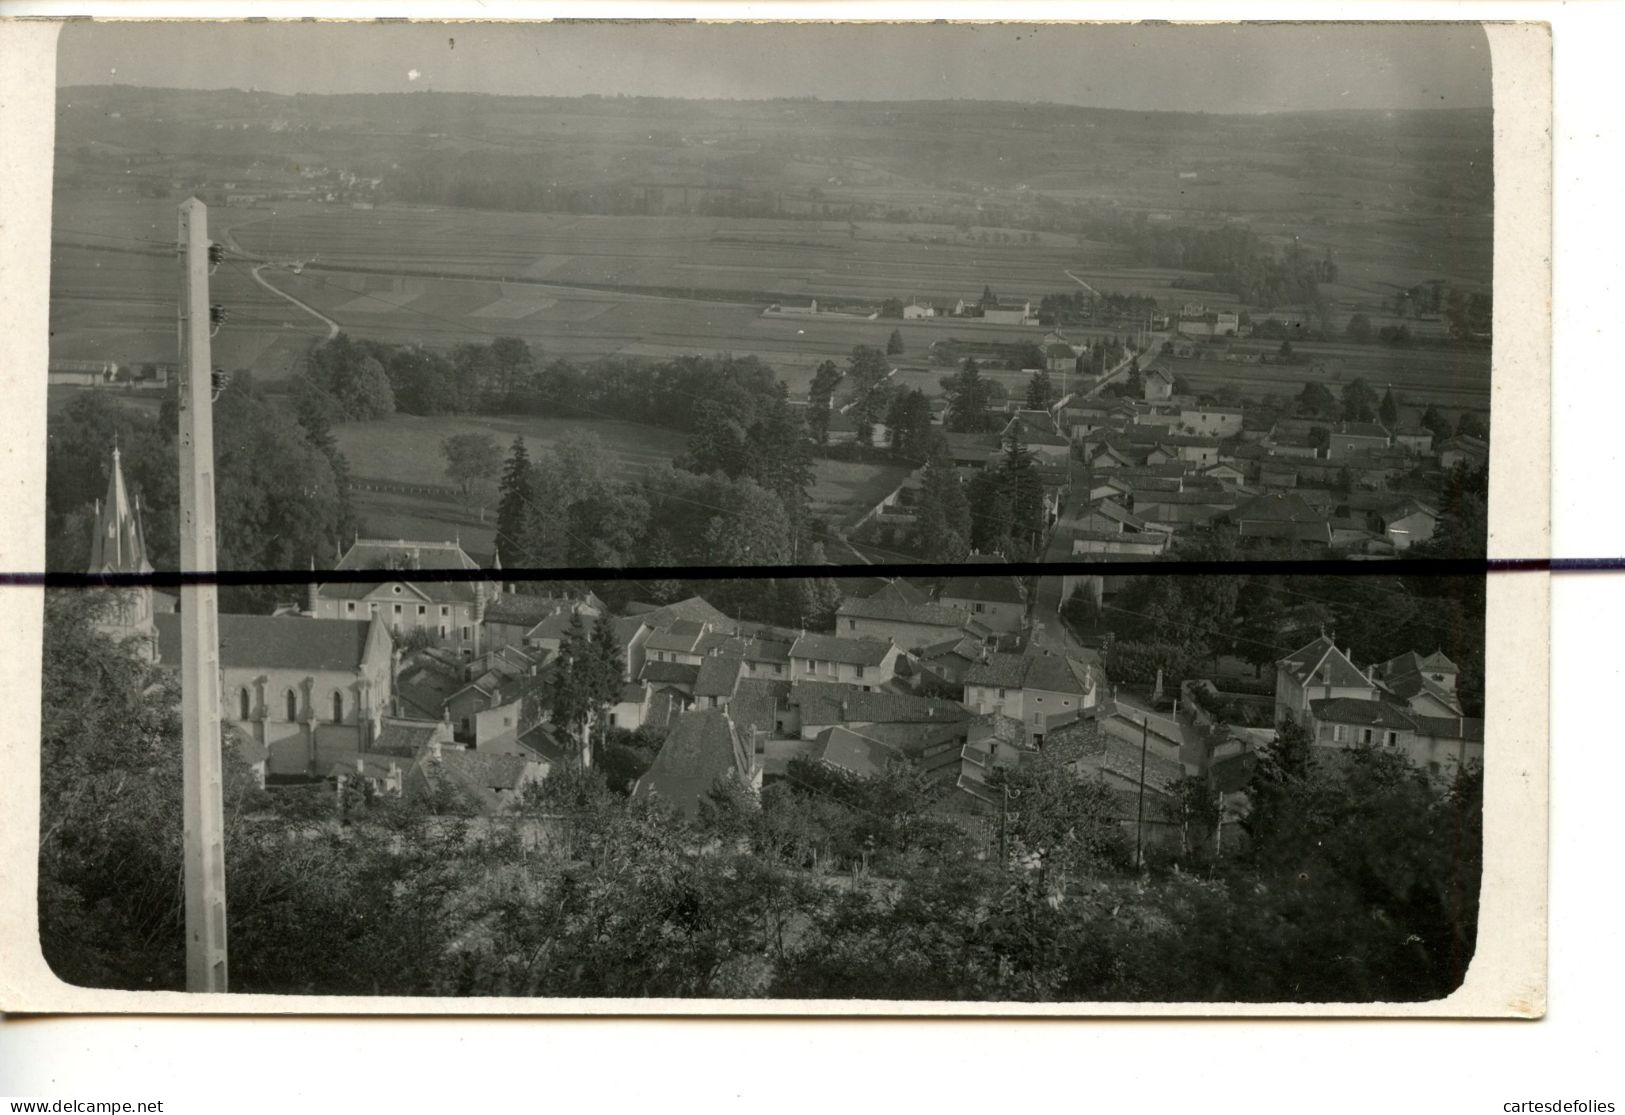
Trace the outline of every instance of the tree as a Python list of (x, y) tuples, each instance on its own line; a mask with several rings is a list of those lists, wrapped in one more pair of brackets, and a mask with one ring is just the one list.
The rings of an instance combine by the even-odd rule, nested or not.
[(833, 393), (841, 380), (842, 374), (835, 362), (826, 360), (817, 367), (809, 389), (808, 426), (815, 440), (823, 445), (827, 440)]
[[(183, 989), (185, 964), (181, 909), (181, 732), (178, 683), (173, 675), (154, 670), (123, 645), (98, 632), (94, 626), (115, 602), (110, 592), (73, 590), (46, 593), (41, 668), (39, 881), (40, 943), (45, 959), (59, 978), (76, 985), (140, 990)], [(225, 738), (223, 801), (228, 855), (234, 852), (242, 818), (256, 807), (258, 793), (228, 734)]]
[(1043, 483), (1031, 454), (1021, 439), (1019, 431), (1013, 431), (1006, 440), (1004, 457), (1000, 470), (1000, 481), (1008, 493), (1010, 520), (1006, 527), (1009, 546), (1008, 553), (1015, 561), (1034, 561), (1041, 555), (1045, 526), (1045, 515)]
[(1371, 388), (1360, 378), (1355, 378), (1345, 385), (1342, 394), (1342, 419), (1348, 422), (1374, 422), (1376, 418), (1377, 399)]
[(921, 476), (920, 502), (913, 535), (913, 547), (916, 553), (930, 557), (934, 561), (953, 563), (963, 561), (969, 552), (972, 531), (971, 512), (964, 488), (948, 463), (940, 454), (934, 454), (926, 463)]
[(332, 392), (346, 419), (364, 421), (386, 417), (395, 411), (394, 393), (383, 366), (376, 357), (369, 354), (354, 362), (334, 369), (332, 381)]
[(490, 434), (470, 432), (452, 435), (443, 439), (441, 447), (446, 463), (446, 475), (454, 482), (465, 497), (472, 496), (476, 483), (496, 478), (504, 462), (497, 443)]
[(1290, 340), (1283, 339), (1277, 351), (1277, 355), (1281, 362), (1286, 363), (1293, 363), (1295, 356), (1294, 351)]
[(904, 354), (905, 349), (904, 341), (899, 329), (893, 329), (886, 344), (885, 351), (888, 356)]
[(1442, 441), (1451, 436), (1452, 428), (1448, 418), (1434, 405), (1429, 405), (1420, 420), (1422, 426), (1432, 432), (1435, 443)]
[(972, 551), (983, 554), (1002, 554), (1008, 549), (1012, 516), (1010, 490), (996, 470), (982, 468), (971, 478), (965, 493), (971, 523), (970, 544)]
[(883, 380), (890, 370), (890, 363), (884, 350), (871, 346), (859, 345), (854, 347), (849, 357), (847, 374), (852, 383), (853, 396), (857, 398)]
[(973, 358), (966, 358), (958, 374), (942, 379), (941, 385), (947, 398), (946, 428), (955, 432), (984, 432), (992, 425), (988, 407), (991, 396), (990, 384), (981, 377), (979, 366)]
[(1028, 409), (1037, 410), (1046, 410), (1054, 398), (1054, 389), (1047, 370), (1041, 368), (1032, 375), (1027, 386), (1026, 403)]
[[(260, 397), (249, 383), (234, 383), (215, 403), (217, 551), (221, 568), (243, 570), (294, 569), (306, 566), (314, 555), (331, 553), (335, 540), (356, 530), (345, 478), (286, 410)], [(267, 609), (276, 596), (275, 586), (223, 586), (222, 610), (258, 611)]]
[(522, 567), (529, 562), (521, 541), (528, 502), (531, 496), (532, 467), (523, 437), (515, 436), (499, 482), (496, 551), (508, 568)]
[(1464, 411), (1459, 415), (1454, 434), (1459, 437), (1472, 437), (1487, 441), (1489, 437), (1489, 430), (1482, 417), (1474, 412)]
[(1391, 431), (1398, 427), (1399, 419), (1399, 409), (1397, 401), (1390, 386), (1385, 392), (1378, 410), (1378, 416), (1382, 424)]
[(935, 435), (933, 430), (930, 403), (924, 393), (917, 389), (905, 389), (893, 393), (885, 421), (891, 433), (891, 449), (895, 455), (909, 461), (924, 461), (929, 454)]
[(1345, 334), (1349, 340), (1361, 344), (1367, 344), (1372, 340), (1374, 331), (1370, 318), (1365, 313), (1356, 313), (1351, 316), (1345, 330)]
[(1027, 760), (1012, 767), (996, 769), (989, 778), (989, 788), (1007, 802), (1006, 837), (1012, 855), (1037, 857), (1042, 876), (1088, 874), (1126, 865), (1127, 845), (1115, 793), (1099, 778), (1079, 777), (1070, 767), (1085, 751), (1085, 736), (1101, 732), (1098, 725), (1091, 723), (1069, 738), (1044, 747)]

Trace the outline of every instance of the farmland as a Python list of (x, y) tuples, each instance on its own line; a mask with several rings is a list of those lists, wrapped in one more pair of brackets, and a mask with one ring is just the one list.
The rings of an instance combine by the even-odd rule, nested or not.
[[(904, 381), (936, 388), (926, 348), (940, 337), (1034, 340), (1036, 329), (959, 320), (898, 323), (832, 315), (763, 315), (767, 303), (976, 298), (982, 291), (1031, 300), (1086, 284), (1096, 289), (1254, 312), (1192, 270), (1145, 265), (1125, 240), (1164, 228), (1239, 229), (1337, 259), (1337, 274), (1320, 285), (1329, 329), (1412, 284), (1437, 279), (1471, 290), (1489, 286), (1492, 224), (1486, 113), (1340, 113), (1226, 117), (975, 103), (795, 104), (541, 98), (313, 97), (78, 88), (59, 120), (52, 284), (53, 355), (137, 362), (174, 358), (174, 205), (189, 189), (223, 200), (226, 185), (250, 192), (249, 203), (211, 206), (212, 234), (239, 254), (216, 271), (211, 296), (233, 315), (214, 342), (217, 363), (285, 378), (329, 327), (294, 299), (357, 336), (447, 348), (461, 341), (520, 336), (544, 357), (664, 359), (697, 352), (757, 354), (800, 392), (818, 363), (902, 332)], [(1367, 348), (1337, 353), (1343, 378), (1361, 376), (1453, 406), (1488, 406), (1488, 356), (1478, 351)], [(1200, 363), (1180, 370), (1197, 386), (1295, 392), (1308, 372)], [(354, 175), (373, 175), (364, 196), (349, 188)]]

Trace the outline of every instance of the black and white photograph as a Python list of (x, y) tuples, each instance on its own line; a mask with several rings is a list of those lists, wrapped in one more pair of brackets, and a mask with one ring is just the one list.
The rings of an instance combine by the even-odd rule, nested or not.
[[(1490, 29), (1476, 22), (1163, 24), (249, 23), (75, 21), (58, 37), (50, 201), (42, 571), (40, 635), (37, 947), (53, 978), (75, 989), (227, 995), (740, 1006), (1087, 1009), (1094, 1004), (1378, 1007), (1444, 1003), (1485, 970), (1480, 890), (1518, 837), (1486, 814), (1486, 769), (1545, 743), (1488, 710), (1512, 691), (1545, 701), (1545, 661), (1494, 653), (1489, 558), (1492, 539), (1492, 461), (1545, 413), (1490, 410), (1498, 327), (1497, 102)], [(1540, 988), (1484, 1013), (1540, 1014)]]

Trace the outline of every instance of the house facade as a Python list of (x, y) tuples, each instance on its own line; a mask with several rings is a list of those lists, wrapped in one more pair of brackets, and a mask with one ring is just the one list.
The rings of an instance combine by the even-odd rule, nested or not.
[(894, 642), (863, 638), (855, 638), (803, 633), (792, 645), (789, 652), (791, 679), (841, 682), (868, 688), (883, 686), (893, 680), (900, 649)]
[(1059, 654), (1016, 654), (995, 652), (965, 672), (963, 703), (977, 715), (996, 713), (1021, 723), (1028, 743), (1038, 747), (1043, 741), (1048, 725), (1054, 718), (1074, 714), (1097, 704), (1097, 685), (1090, 667)]
[(484, 621), (488, 607), (499, 599), (503, 590), (499, 579), (464, 582), (441, 582), (411, 578), (414, 570), (479, 570), (478, 564), (455, 542), (357, 539), (340, 559), (335, 568), (346, 572), (379, 571), (380, 580), (372, 583), (314, 584), (308, 589), (307, 610), (317, 619), (363, 621), (376, 618), (396, 637), (405, 637), (415, 630), (426, 631), (432, 641), (467, 657), (474, 657), (485, 649)]

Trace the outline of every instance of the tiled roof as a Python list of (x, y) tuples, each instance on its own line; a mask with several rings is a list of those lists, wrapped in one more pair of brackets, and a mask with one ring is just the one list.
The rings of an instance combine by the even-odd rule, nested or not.
[(647, 682), (623, 682), (619, 696), (619, 703), (642, 705), (648, 700), (650, 689)]
[(1056, 750), (1063, 762), (1073, 763), (1080, 770), (1108, 773), (1136, 785), (1140, 785), (1142, 764), (1145, 772), (1144, 785), (1149, 792), (1166, 793), (1185, 775), (1181, 764), (1154, 752), (1143, 752), (1139, 744), (1105, 731), (1096, 719), (1080, 719), (1059, 727), (1045, 735), (1044, 751)]
[(847, 771), (860, 777), (875, 777), (885, 773), (889, 764), (904, 758), (901, 751), (888, 745), (840, 726), (829, 729), (820, 736), (820, 744), (813, 756), (815, 760)]
[(1237, 509), (1235, 516), (1238, 521), (1252, 521), (1306, 525), (1324, 525), (1325, 520), (1300, 497), (1292, 493), (1269, 493), (1257, 497)]
[(702, 635), (695, 645), (695, 653), (702, 655), (719, 655), (737, 657), (744, 657), (751, 640), (745, 636), (723, 632), (708, 632)]
[(715, 630), (734, 630), (737, 626), (731, 618), (711, 605), (701, 597), (694, 596), (656, 608), (650, 611), (638, 613), (637, 617), (653, 629), (669, 628), (674, 622), (682, 620), (708, 624)]
[(408, 571), (412, 569), (476, 571), (479, 567), (457, 542), (357, 539), (336, 564), (335, 569), (347, 571), (386, 570)]
[(922, 604), (930, 602), (929, 594), (905, 579), (897, 578), (886, 582), (868, 596), (870, 600), (891, 601), (907, 604)]
[(741, 678), (735, 688), (727, 709), (736, 726), (744, 730), (759, 729), (770, 734), (775, 732), (777, 710), (787, 705), (792, 684), (784, 680), (764, 678)]
[(971, 666), (965, 676), (965, 684), (1008, 688), (1021, 688), (1026, 675), (1026, 657), (1020, 654), (1002, 653), (992, 653), (983, 660)]
[(1024, 604), (1020, 585), (1013, 576), (1006, 574), (974, 577), (957, 577), (946, 580), (939, 595), (940, 600), (966, 600), (971, 602)]
[(1411, 719), (1397, 709), (1383, 701), (1352, 698), (1333, 698), (1310, 701), (1310, 709), (1318, 721), (1401, 730), (1412, 729), (1416, 726)]
[(1091, 684), (1088, 667), (1062, 655), (995, 653), (968, 669), (965, 679), (967, 685), (1036, 689), (1082, 695), (1088, 692)]
[(1136, 487), (1133, 498), (1137, 506), (1151, 505), (1232, 507), (1236, 505), (1236, 494), (1220, 488), (1201, 490), (1169, 491), (1148, 490)]
[(1063, 655), (1041, 654), (1030, 654), (1023, 657), (1027, 659), (1026, 671), (1023, 684), (1023, 688), (1083, 695), (1092, 687), (1088, 667)]
[[(361, 667), (368, 640), (370, 620), (316, 619), (300, 616), (265, 616), (222, 613), (217, 616), (221, 664), (227, 668), (250, 669), (281, 669), (350, 672)], [(163, 613), (154, 616), (158, 637), (159, 660), (165, 665), (179, 667), (181, 663), (181, 614)]]
[(611, 627), (617, 643), (621, 648), (627, 648), (640, 631), (647, 626), (642, 615), (615, 618), (611, 620)]
[[(360, 539), (353, 544), (334, 567), (342, 571), (376, 571), (386, 574), (376, 583), (318, 585), (318, 593), (325, 598), (358, 599), (373, 593), (380, 585), (398, 582), (424, 600), (437, 603), (469, 602), (475, 598), (476, 582), (413, 581), (412, 570), (478, 570), (480, 566), (455, 542), (396, 541)], [(497, 594), (492, 591), (495, 573), (491, 582), (479, 583), (493, 600)]]
[(1278, 662), (1300, 684), (1331, 685), (1335, 687), (1367, 687), (1372, 683), (1335, 645), (1329, 637), (1322, 635), (1314, 641)]
[(866, 666), (879, 666), (895, 648), (892, 643), (871, 639), (857, 639), (815, 634), (803, 634), (790, 649), (791, 659), (808, 659)]
[(510, 791), (518, 788), (531, 761), (521, 754), (501, 754), (454, 748), (442, 748), (440, 761), (444, 768), (460, 780), (485, 789)]
[(1462, 717), (1437, 717), (1416, 715), (1412, 714), (1410, 718), (1414, 721), (1420, 734), (1437, 738), (1454, 739), (1480, 743), (1484, 742), (1484, 720), (1480, 718)]
[(651, 767), (637, 782), (633, 796), (641, 801), (656, 797), (672, 804), (684, 814), (693, 817), (718, 780), (731, 774), (748, 777), (754, 765), (754, 757), (748, 737), (743, 739), (725, 710), (698, 710), (685, 713), (675, 720)]
[(378, 753), (414, 758), (438, 736), (443, 738), (449, 734), (443, 721), (410, 721), (395, 719), (386, 719), (382, 730), (369, 749)]
[(1375, 438), (1386, 440), (1390, 437), (1386, 428), (1376, 423), (1354, 422), (1342, 422), (1335, 432), (1341, 435)]
[(939, 722), (872, 722), (861, 725), (860, 734), (900, 750), (913, 758), (923, 752), (964, 740), (968, 719), (960, 718), (955, 720)]
[(724, 656), (708, 656), (701, 662), (694, 686), (695, 697), (714, 696), (731, 696), (744, 670), (743, 658)]
[(955, 637), (921, 648), (918, 653), (918, 657), (928, 661), (952, 655), (956, 655), (971, 661), (980, 660), (982, 647), (979, 641), (965, 636)]
[(697, 664), (654, 661), (646, 660), (639, 676), (641, 680), (658, 685), (694, 685), (698, 678), (701, 667)]
[(880, 600), (874, 597), (843, 599), (837, 611), (837, 616), (937, 626), (952, 629), (962, 628), (969, 620), (969, 612), (961, 609), (927, 603), (910, 604), (894, 600)]
[(791, 643), (770, 639), (751, 639), (745, 647), (744, 656), (747, 662), (760, 662), (772, 664), (789, 664)]
[[(500, 594), (486, 606), (485, 622), (529, 626), (557, 613), (570, 611), (574, 605), (574, 601), (525, 593), (505, 592)], [(584, 617), (584, 622), (590, 622), (592, 617)]]
[(670, 652), (695, 653), (703, 631), (697, 625), (680, 627), (674, 626), (654, 631), (645, 641), (644, 646), (647, 651), (661, 650)]

